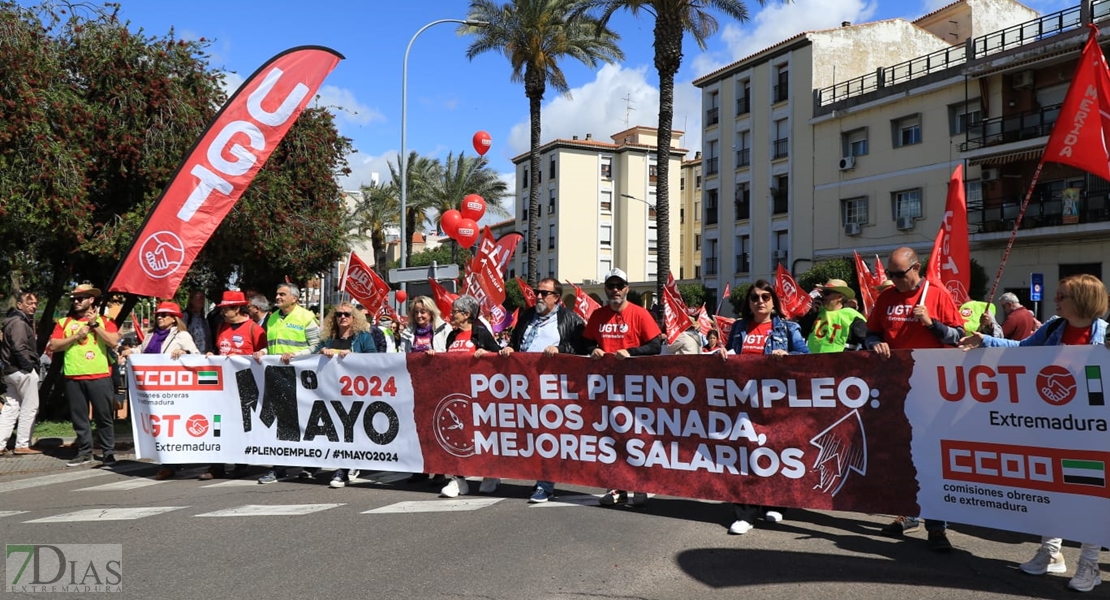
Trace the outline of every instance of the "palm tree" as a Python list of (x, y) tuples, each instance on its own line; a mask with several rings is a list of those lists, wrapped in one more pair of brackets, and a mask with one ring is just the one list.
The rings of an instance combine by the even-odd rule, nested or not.
[(352, 228), (357, 230), (361, 234), (369, 237), (374, 250), (373, 268), (381, 274), (387, 263), (386, 240), (386, 228), (398, 225), (399, 219), (399, 189), (389, 181), (360, 186), (361, 199), (354, 208), (351, 215)]
[[(616, 11), (626, 9), (636, 17), (641, 9), (655, 17), (654, 38), (654, 61), (659, 77), (660, 104), (659, 104), (656, 201), (658, 236), (657, 279), (657, 303), (662, 301), (662, 290), (669, 273), (670, 244), (669, 233), (669, 173), (674, 102), (674, 78), (681, 65), (683, 37), (687, 31), (692, 34), (700, 49), (706, 50), (706, 40), (718, 30), (718, 22), (706, 9), (715, 9), (744, 23), (749, 17), (745, 3), (740, 0), (585, 0), (590, 7), (600, 9), (599, 26), (604, 27)], [(757, 0), (761, 6), (766, 0)]]
[[(408, 157), (405, 170), (407, 190), (406, 205), (406, 231), (402, 233), (406, 256), (412, 256), (412, 239), (418, 227), (426, 221), (426, 212), (437, 204), (433, 191), (434, 182), (439, 179), (442, 166), (438, 161), (418, 155), (415, 151), (411, 151)], [(393, 185), (400, 189), (400, 172), (398, 166), (390, 162), (389, 167)]]
[(501, 6), (491, 0), (472, 0), (467, 19), (487, 22), (485, 27), (460, 26), (460, 33), (474, 35), (475, 39), (466, 52), (470, 59), (486, 52), (500, 52), (509, 60), (512, 67), (511, 81), (524, 84), (525, 94), (529, 101), (530, 123), (530, 152), (528, 280), (533, 286), (537, 284), (540, 231), (539, 217), (541, 103), (548, 84), (558, 92), (569, 95), (569, 87), (558, 62), (565, 57), (571, 57), (595, 69), (600, 61), (612, 63), (623, 59), (623, 54), (616, 44), (618, 36), (598, 21), (581, 11), (584, 0), (512, 0)]
[[(435, 209), (438, 217), (448, 210), (457, 209), (463, 198), (470, 194), (477, 194), (487, 201), (487, 212), (497, 216), (510, 216), (500, 203), (501, 199), (509, 194), (508, 185), (489, 166), (489, 161), (484, 157), (468, 157), (462, 152), (456, 157), (450, 152), (440, 172), (441, 177), (432, 183), (431, 192), (435, 199)], [(457, 242), (452, 245), (452, 256), (453, 262), (457, 257)]]

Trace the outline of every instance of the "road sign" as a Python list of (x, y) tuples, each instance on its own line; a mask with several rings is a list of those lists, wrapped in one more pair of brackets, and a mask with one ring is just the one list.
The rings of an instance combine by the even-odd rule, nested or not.
[(1043, 289), (1043, 273), (1031, 273), (1030, 282), (1030, 300), (1036, 302), (1042, 301)]
[(430, 279), (440, 280), (457, 279), (459, 275), (459, 269), (457, 264), (441, 265), (434, 263), (430, 266), (414, 267), (410, 267), (402, 269), (390, 269), (388, 276), (390, 283), (397, 283), (426, 281)]

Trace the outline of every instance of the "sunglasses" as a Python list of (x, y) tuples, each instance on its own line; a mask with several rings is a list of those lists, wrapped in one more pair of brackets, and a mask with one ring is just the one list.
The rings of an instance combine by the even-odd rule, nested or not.
[(175, 315), (166, 313), (158, 313), (160, 314), (156, 314), (156, 318), (175, 318)]
[(75, 302), (78, 302), (83, 301), (87, 299), (92, 298), (92, 296), (71, 296), (71, 300)]
[(347, 312), (343, 311), (345, 312), (336, 312), (335, 315), (336, 318), (349, 318), (353, 315), (352, 314), (351, 312)]
[(1065, 299), (1071, 299), (1074, 297), (1071, 295), (1061, 293), (1057, 293), (1055, 296), (1055, 301), (1058, 302)]
[(606, 283), (605, 288), (609, 290), (616, 290), (623, 289), (627, 287), (627, 283)]
[(764, 293), (760, 294), (751, 294), (748, 298), (750, 302), (772, 302), (773, 298), (772, 294), (768, 293)]
[(535, 295), (539, 298), (545, 298), (548, 296), (558, 296), (558, 293), (554, 291), (542, 290), (536, 290)]
[(918, 268), (920, 263), (915, 263), (905, 270), (894, 270), (888, 269), (886, 272), (890, 277), (895, 278), (903, 278), (910, 272)]

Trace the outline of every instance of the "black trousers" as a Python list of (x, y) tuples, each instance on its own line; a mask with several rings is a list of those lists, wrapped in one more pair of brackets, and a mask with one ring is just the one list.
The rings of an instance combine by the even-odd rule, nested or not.
[(114, 387), (110, 376), (97, 379), (83, 380), (65, 379), (65, 394), (70, 407), (71, 419), (76, 435), (77, 455), (92, 454), (93, 447), (91, 429), (88, 413), (88, 407), (91, 403), (101, 449), (105, 455), (114, 454)]

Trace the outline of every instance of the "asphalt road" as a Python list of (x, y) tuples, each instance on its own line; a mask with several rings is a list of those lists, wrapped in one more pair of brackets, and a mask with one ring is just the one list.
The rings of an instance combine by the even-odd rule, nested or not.
[[(1065, 547), (1070, 574), (1033, 577), (1020, 574), (1015, 565), (1031, 557), (1038, 545), (1032, 536), (954, 525), (950, 537), (957, 550), (944, 556), (926, 550), (923, 529), (899, 541), (877, 535), (887, 516), (792, 510), (781, 524), (764, 524), (744, 536), (726, 535), (732, 507), (718, 503), (656, 497), (644, 509), (597, 507), (593, 488), (560, 487), (561, 502), (528, 505), (532, 482), (506, 481), (494, 496), (473, 495), (447, 502), (424, 483), (360, 481), (346, 489), (329, 489), (326, 474), (311, 482), (292, 479), (263, 487), (252, 480), (203, 482), (184, 478), (154, 483), (152, 465), (124, 461), (125, 474), (84, 468), (0, 476), (0, 530), (5, 544), (122, 543), (124, 563), (123, 598), (225, 598), (271, 600), (278, 598), (409, 598), (558, 599), (615, 598), (676, 599), (753, 597), (771, 599), (1076, 598), (1065, 586), (1079, 558), (1077, 545)], [(140, 518), (108, 521), (116, 509), (166, 509)], [(304, 514), (249, 515), (250, 507)], [(92, 521), (59, 520), (80, 510)], [(1110, 596), (1110, 584), (1089, 593), (1089, 597)], [(60, 597), (20, 593), (5, 597)]]

